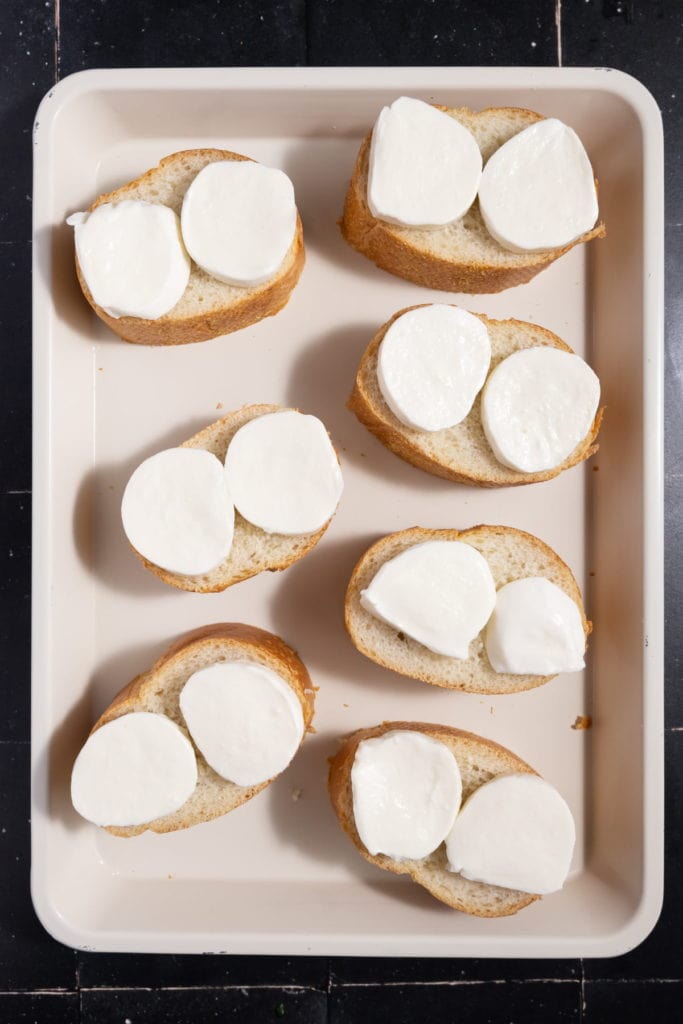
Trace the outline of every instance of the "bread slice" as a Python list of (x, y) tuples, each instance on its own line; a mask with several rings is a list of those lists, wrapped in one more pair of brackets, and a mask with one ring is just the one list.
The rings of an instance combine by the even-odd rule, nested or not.
[[(183, 295), (170, 312), (155, 320), (127, 316), (114, 319), (95, 303), (82, 274), (76, 256), (76, 268), (79, 282), (86, 298), (99, 317), (121, 338), (132, 343), (150, 345), (176, 345), (202, 341), (239, 330), (277, 313), (286, 303), (301, 274), (305, 260), (302, 225), (297, 214), (297, 227), (293, 242), (282, 264), (274, 277), (258, 286), (240, 287), (222, 282), (206, 273), (192, 261), (190, 279)], [(246, 156), (219, 149), (198, 149), (175, 153), (164, 158), (157, 166), (136, 179), (111, 192), (99, 196), (90, 207), (90, 212), (103, 203), (115, 203), (125, 200), (141, 200), (167, 206), (180, 216), (183, 199), (188, 187), (200, 171), (211, 162), (231, 160), (249, 160)]]
[[(128, 713), (141, 711), (163, 714), (175, 722), (192, 742), (179, 706), (180, 692), (192, 673), (220, 662), (250, 660), (270, 668), (289, 684), (301, 703), (306, 732), (312, 731), (315, 691), (306, 668), (294, 651), (277, 636), (253, 626), (231, 623), (220, 623), (199, 628), (181, 637), (164, 653), (148, 671), (138, 676), (120, 691), (94, 725), (91, 734), (105, 724)], [(245, 788), (225, 780), (212, 769), (195, 745), (198, 773), (197, 787), (191, 797), (176, 811), (142, 825), (129, 827), (109, 826), (106, 830), (115, 836), (130, 837), (148, 830), (163, 833), (184, 829), (226, 814), (245, 803), (267, 787), (272, 780)]]
[(586, 617), (580, 590), (569, 568), (550, 547), (533, 535), (511, 527), (482, 525), (465, 530), (411, 528), (384, 537), (367, 550), (354, 569), (347, 588), (345, 603), (345, 624), (353, 643), (360, 652), (377, 663), (402, 675), (449, 689), (485, 694), (512, 693), (532, 689), (547, 682), (555, 676), (516, 675), (496, 672), (491, 666), (485, 648), (483, 631), (470, 643), (468, 660), (461, 660), (436, 653), (374, 616), (361, 605), (360, 597), (383, 564), (410, 547), (426, 541), (462, 541), (474, 547), (488, 562), (497, 590), (513, 580), (534, 576), (544, 577), (562, 589), (578, 606), (587, 638), (592, 628)]
[[(347, 242), (381, 268), (402, 278), (433, 289), (465, 293), (492, 293), (525, 283), (577, 244), (606, 235), (605, 225), (601, 222), (573, 242), (563, 247), (538, 253), (514, 253), (502, 247), (489, 233), (482, 218), (477, 199), (461, 220), (441, 227), (429, 229), (399, 226), (381, 221), (373, 216), (367, 203), (368, 162), (372, 130), (362, 143), (347, 193), (340, 228)], [(440, 109), (469, 129), (476, 139), (485, 162), (502, 145), (525, 128), (543, 118), (539, 114), (520, 108), (488, 108), (478, 113), (463, 107), (451, 108), (435, 104)]]
[(453, 908), (478, 917), (499, 917), (513, 914), (542, 897), (537, 895), (465, 879), (462, 875), (448, 870), (445, 844), (441, 844), (433, 853), (419, 860), (396, 860), (386, 855), (371, 855), (363, 843), (357, 831), (354, 818), (351, 773), (357, 747), (361, 741), (377, 737), (393, 730), (407, 730), (418, 731), (444, 743), (454, 755), (459, 765), (463, 786), (462, 797), (464, 801), (481, 785), (500, 775), (523, 772), (537, 774), (529, 765), (505, 748), (492, 741), (448, 726), (406, 722), (386, 722), (379, 726), (360, 730), (349, 736), (330, 763), (328, 786), (332, 804), (343, 829), (366, 860), (378, 867), (396, 874), (407, 874), (439, 900)]
[[(411, 306), (397, 312), (375, 335), (362, 357), (347, 406), (368, 429), (387, 447), (409, 463), (434, 475), (460, 483), (489, 487), (510, 486), (539, 482), (550, 479), (594, 454), (599, 449), (596, 442), (604, 409), (599, 410), (588, 434), (559, 466), (548, 470), (531, 473), (523, 473), (505, 466), (497, 460), (484, 432), (481, 417), (481, 392), (477, 396), (470, 412), (462, 422), (452, 427), (434, 432), (422, 431), (403, 424), (389, 408), (380, 390), (377, 373), (379, 347), (389, 327), (403, 314), (421, 306)], [(511, 319), (499, 321), (474, 313), (486, 326), (490, 336), (492, 352), (490, 372), (504, 359), (516, 351), (539, 346), (553, 347), (571, 353), (573, 349), (557, 336), (544, 328), (527, 322)]]
[[(185, 576), (162, 568), (149, 561), (131, 545), (133, 551), (147, 569), (164, 582), (181, 590), (203, 593), (219, 592), (234, 584), (265, 571), (281, 571), (303, 557), (318, 543), (330, 524), (331, 519), (316, 532), (297, 536), (270, 534), (250, 523), (235, 509), (234, 533), (231, 551), (221, 564), (208, 573)], [(235, 433), (247, 422), (262, 415), (285, 410), (277, 405), (262, 404), (242, 407), (210, 425), (179, 446), (210, 451), (223, 463), (228, 446)]]

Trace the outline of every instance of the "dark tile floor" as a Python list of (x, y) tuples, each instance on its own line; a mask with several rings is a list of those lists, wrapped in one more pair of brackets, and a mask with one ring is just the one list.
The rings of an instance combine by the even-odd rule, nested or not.
[[(4, 144), (0, 167), (0, 256), (4, 290), (0, 307), (0, 391), (1, 483), (0, 664), (4, 710), (0, 739), (0, 1022), (29, 1022), (174, 1022), (221, 1019), (341, 1024), (360, 1021), (401, 1023), (427, 1020), (530, 1024), (571, 1021), (667, 1024), (680, 1019), (683, 893), (680, 873), (683, 806), (683, 695), (678, 684), (683, 646), (683, 531), (680, 514), (683, 498), (683, 292), (680, 269), (683, 262), (683, 121), (681, 63), (683, 4), (674, 0), (355, 0), (167, 0), (8, 0), (0, 5), (0, 62), (3, 72), (0, 113)], [(609, 65), (636, 75), (654, 93), (664, 115), (667, 150), (667, 378), (666, 390), (667, 570), (667, 864), (665, 910), (651, 937), (626, 957), (603, 961), (337, 960), (229, 957), (100, 956), (73, 952), (49, 939), (31, 909), (28, 885), (30, 454), (30, 255), (31, 123), (39, 99), (55, 80), (82, 68), (128, 66), (352, 64), (554, 65), (559, 64)]]

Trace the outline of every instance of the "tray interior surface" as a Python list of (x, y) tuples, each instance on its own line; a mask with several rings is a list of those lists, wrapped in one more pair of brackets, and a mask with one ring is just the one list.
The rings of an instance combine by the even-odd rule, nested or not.
[[(345, 246), (336, 224), (359, 141), (381, 106), (402, 92), (400, 86), (221, 89), (117, 86), (110, 80), (72, 93), (53, 117), (43, 151), (36, 229), (39, 351), (49, 400), (39, 414), (46, 439), (39, 544), (49, 625), (40, 638), (45, 675), (35, 679), (34, 900), (49, 930), (76, 946), (120, 950), (508, 955), (552, 955), (620, 941), (642, 902), (644, 888), (643, 685), (643, 137), (631, 105), (610, 90), (459, 87), (411, 88), (411, 94), (455, 106), (519, 105), (562, 118), (581, 134), (595, 166), (608, 239), (573, 251), (527, 285), (495, 296), (446, 296), (391, 277)], [(251, 622), (280, 634), (299, 651), (318, 687), (316, 729), (288, 770), (261, 796), (225, 818), (176, 834), (118, 840), (82, 822), (69, 805), (70, 766), (93, 720), (122, 685), (149, 666), (174, 636), (201, 624), (225, 620)], [(74, 280), (71, 232), (64, 217), (176, 150), (208, 145), (228, 148), (283, 168), (293, 179), (304, 227), (307, 261), (302, 280), (281, 314), (232, 336), (178, 349), (124, 345), (90, 313)], [(383, 448), (344, 407), (359, 357), (378, 326), (404, 305), (448, 300), (495, 317), (529, 319), (554, 330), (589, 360), (601, 377), (606, 414), (597, 457), (548, 483), (496, 491), (457, 486), (414, 470)], [(566, 889), (510, 919), (482, 921), (449, 911), (407, 880), (382, 874), (361, 859), (338, 827), (325, 792), (327, 761), (343, 734), (364, 725), (395, 718), (445, 722), (496, 739), (526, 759), (565, 794), (577, 821), (579, 841)], [(453, 693), (396, 676), (361, 657), (345, 635), (342, 617), (344, 586), (359, 555), (378, 536), (410, 525), (467, 527), (481, 522), (508, 524), (534, 532), (553, 547), (576, 573), (595, 625), (586, 672), (563, 676), (540, 689), (505, 698)], [(338, 514), (322, 542), (308, 557), (282, 574), (264, 574), (217, 595), (186, 594), (165, 587), (142, 568), (127, 547), (118, 516), (122, 490), (133, 468), (147, 455), (180, 442), (232, 408), (259, 401), (292, 405), (322, 417), (340, 451), (346, 488)], [(591, 731), (571, 728), (578, 714), (594, 717)]]

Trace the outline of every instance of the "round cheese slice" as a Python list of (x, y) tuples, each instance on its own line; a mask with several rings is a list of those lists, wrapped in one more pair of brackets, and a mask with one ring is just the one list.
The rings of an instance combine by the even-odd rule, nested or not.
[(420, 732), (409, 730), (392, 730), (381, 736), (361, 741), (357, 748), (351, 772), (354, 820), (361, 841), (372, 855), (384, 854), (395, 859), (420, 859), (430, 854), (441, 844), (451, 828), (461, 803), (462, 785), (459, 767), (451, 751), (441, 742)]
[(284, 410), (251, 419), (235, 433), (228, 447), (225, 464), (228, 487), (236, 508), (245, 519), (266, 532), (293, 536), (311, 533), (321, 529), (334, 514), (343, 489), (342, 475), (336, 454), (323, 423), (315, 417), (290, 410)]
[(288, 683), (268, 667), (255, 662), (240, 661), (219, 663), (195, 672), (187, 681), (180, 694), (180, 708), (192, 738), (207, 762), (221, 777), (241, 786), (252, 786), (268, 781), (285, 769), (298, 749), (304, 734), (304, 720), (300, 701)]
[(71, 798), (76, 811), (88, 820), (99, 826), (138, 826), (177, 811), (194, 792), (197, 781), (196, 759), (191, 743), (178, 727), (164, 715), (146, 712), (133, 712), (108, 722), (90, 735), (74, 764), (71, 780)]
[(496, 606), (486, 628), (485, 644), (489, 661), (496, 672), (513, 674), (546, 676), (581, 670), (584, 666), (585, 636), (581, 614), (575, 602), (560, 588), (545, 578), (530, 577), (516, 580), (503, 586), (496, 595)]
[(446, 840), (446, 847), (449, 870), (460, 873), (467, 879), (536, 894), (547, 894), (562, 888), (568, 874), (575, 841), (575, 826), (570, 810), (560, 794), (548, 783), (536, 775), (521, 773), (497, 777), (475, 790), (464, 804)]
[(459, 541), (429, 541), (410, 547), (383, 564), (366, 589), (361, 592), (360, 601), (363, 607), (373, 615), (414, 639), (436, 653), (459, 659), (467, 659), (471, 642), (485, 626), (495, 606), (495, 585), (488, 563), (474, 547)]
[(503, 464), (518, 471), (531, 473), (552, 469), (562, 464), (591, 430), (600, 399), (600, 383), (592, 369), (577, 355), (546, 346), (540, 346), (516, 352), (499, 363), (490, 375), (482, 392), (481, 413), (485, 435), (497, 459)]
[(550, 118), (536, 122), (513, 137), (494, 152), (484, 168), (479, 187), (479, 205), (487, 230), (505, 248), (519, 252), (543, 251), (568, 245), (594, 226), (598, 216), (598, 200), (592, 167), (581, 141), (572, 129), (557, 119)]
[(115, 319), (127, 316), (155, 320), (170, 312), (183, 295), (189, 280), (191, 264), (181, 239), (179, 219), (169, 207), (138, 200), (126, 200), (113, 204), (102, 204), (89, 213), (72, 215), (67, 221), (75, 227), (75, 244), (79, 267), (94, 302)]
[(451, 116), (420, 100), (403, 96), (382, 110), (374, 127), (370, 149), (367, 200), (373, 216), (386, 222), (421, 227), (432, 227), (448, 224), (462, 217), (474, 201), (482, 172), (482, 157), (477, 143), (472, 133)]
[(214, 161), (201, 170), (185, 193), (181, 214), (181, 223), (184, 242), (192, 258), (205, 272), (221, 281), (243, 287), (255, 286), (273, 277), (282, 263), (294, 240), (297, 223), (297, 213), (292, 182), (281, 170), (268, 167), (250, 160)]
[(491, 344), (486, 326), (479, 318), (464, 310), (445, 304), (433, 304), (408, 311), (396, 319), (388, 329), (379, 347), (377, 373), (381, 392), (390, 409), (401, 422), (413, 428), (428, 431), (437, 431), (459, 424), (471, 410), (475, 397), (485, 382), (491, 360)]
[(122, 498), (122, 523), (130, 544), (145, 558), (163, 569), (183, 575), (196, 575), (209, 572), (220, 564), (230, 553), (233, 538), (234, 510), (220, 461), (209, 451), (187, 448), (174, 448), (157, 453), (143, 462), (130, 477)]

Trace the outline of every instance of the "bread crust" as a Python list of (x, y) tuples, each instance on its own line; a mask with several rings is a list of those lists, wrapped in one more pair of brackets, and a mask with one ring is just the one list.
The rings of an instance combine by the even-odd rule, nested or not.
[[(376, 385), (379, 347), (387, 331), (398, 318), (410, 311), (424, 307), (429, 303), (410, 306), (398, 311), (379, 330), (370, 342), (361, 359), (347, 407), (383, 444), (406, 462), (433, 475), (459, 483), (484, 487), (517, 486), (549, 480), (598, 452), (597, 439), (605, 408), (599, 408), (589, 432), (561, 464), (551, 469), (532, 473), (523, 473), (499, 463), (491, 453), (495, 467), (483, 465), (477, 472), (466, 472), (463, 467), (447, 463), (427, 450), (424, 445), (425, 438), (447, 437), (462, 425), (431, 433), (408, 427), (399, 420), (388, 406)], [(497, 329), (513, 325), (528, 336), (521, 347), (552, 347), (573, 354), (571, 347), (554, 333), (540, 326), (513, 319), (498, 322), (479, 313), (473, 313), (494, 336)], [(463, 423), (462, 430), (476, 429), (490, 451), (481, 423), (481, 391)], [(490, 372), (511, 352), (506, 352), (493, 359)]]
[[(162, 568), (149, 561), (131, 544), (131, 549), (146, 568), (165, 583), (182, 590), (200, 593), (216, 593), (264, 571), (282, 571), (303, 557), (316, 546), (328, 528), (334, 515), (317, 532), (292, 537), (267, 533), (246, 521), (235, 508), (235, 529), (232, 549), (222, 564), (207, 574), (185, 576)], [(266, 414), (285, 410), (280, 405), (256, 404), (242, 407), (206, 427), (179, 446), (212, 451), (223, 462), (229, 442), (240, 427), (252, 419)], [(258, 558), (244, 559), (244, 546), (248, 543), (252, 546), (258, 545), (260, 553)], [(268, 547), (274, 543), (275, 550), (271, 551)]]
[[(163, 316), (153, 320), (128, 316), (114, 318), (95, 302), (84, 278), (76, 254), (75, 259), (77, 277), (85, 298), (99, 317), (122, 339), (133, 344), (154, 345), (179, 345), (204, 341), (239, 330), (278, 313), (286, 304), (301, 275), (305, 261), (305, 254), (302, 223), (298, 213), (294, 240), (282, 264), (274, 277), (258, 286), (242, 289), (244, 294), (223, 307), (192, 315), (181, 316), (173, 309)], [(225, 150), (207, 148), (177, 152), (166, 157), (155, 167), (149, 170), (136, 179), (111, 192), (100, 195), (91, 205), (88, 212), (105, 203), (114, 203), (133, 198), (139, 198), (139, 194), (154, 186), (154, 182), (172, 165), (186, 158), (199, 159), (206, 165), (211, 162), (227, 160), (247, 161), (251, 158)], [(208, 276), (192, 260), (191, 277)]]
[[(347, 737), (341, 748), (330, 761), (328, 789), (332, 804), (341, 826), (364, 858), (373, 865), (397, 875), (406, 874), (446, 905), (474, 916), (489, 917), (509, 916), (538, 900), (540, 896), (481, 883), (470, 882), (459, 892), (456, 881), (460, 876), (442, 869), (441, 874), (450, 885), (438, 886), (425, 869), (425, 864), (435, 859), (436, 853), (420, 860), (397, 861), (386, 855), (372, 855), (364, 845), (355, 826), (351, 780), (351, 770), (359, 742), (396, 730), (417, 731), (445, 743), (455, 754), (468, 751), (484, 758), (496, 768), (491, 771), (491, 777), (516, 772), (538, 774), (534, 769), (510, 751), (493, 741), (452, 727), (419, 722), (397, 721), (359, 730)], [(496, 894), (496, 902), (492, 908), (490, 902), (477, 902), (476, 895), (483, 897)], [(477, 787), (463, 788), (463, 801)]]
[[(301, 704), (305, 728), (304, 733), (312, 731), (315, 689), (305, 666), (296, 653), (278, 636), (254, 626), (237, 623), (217, 623), (192, 630), (174, 641), (149, 670), (137, 676), (116, 695), (91, 729), (90, 735), (107, 723), (132, 712), (149, 710), (148, 699), (158, 696), (170, 675), (182, 671), (182, 662), (198, 654), (215, 653), (216, 661), (248, 658), (270, 667), (288, 682)], [(193, 745), (201, 778), (203, 773), (222, 784), (223, 798), (208, 811), (197, 803), (195, 792), (178, 811), (142, 825), (129, 827), (109, 826), (105, 830), (116, 836), (127, 838), (148, 831), (163, 833), (184, 829), (227, 813), (251, 799), (269, 785), (273, 779), (254, 786), (244, 787), (223, 780), (210, 768), (185, 727), (176, 697), (165, 713), (177, 723)], [(193, 673), (188, 666), (186, 679)]]
[[(514, 543), (518, 551), (525, 550), (541, 560), (545, 572), (520, 574), (513, 571), (501, 578), (491, 566), (497, 590), (504, 583), (530, 575), (543, 575), (559, 586), (578, 606), (586, 639), (592, 631), (592, 623), (587, 619), (580, 590), (571, 570), (553, 549), (532, 534), (507, 526), (479, 525), (465, 530), (414, 527), (387, 535), (375, 543), (361, 556), (352, 573), (345, 596), (345, 627), (354, 645), (360, 653), (381, 666), (401, 675), (447, 689), (484, 694), (500, 694), (521, 692), (538, 687), (552, 680), (556, 675), (541, 676), (498, 673), (490, 665), (483, 640), (483, 630), (470, 646), (470, 657), (464, 660), (438, 655), (367, 612), (360, 603), (360, 595), (384, 563), (410, 547), (428, 541), (462, 541), (478, 549), (490, 543), (502, 546), (506, 543)], [(363, 630), (369, 622), (390, 650), (390, 654), (383, 653), (364, 637)], [(409, 651), (412, 668), (408, 671), (401, 661)], [(396, 640), (401, 641), (399, 654), (394, 648)]]
[[(340, 227), (346, 241), (380, 268), (404, 279), (432, 289), (470, 294), (495, 293), (526, 283), (552, 263), (577, 245), (605, 235), (606, 229), (602, 220), (572, 243), (560, 248), (538, 253), (512, 253), (498, 245), (500, 265), (462, 258), (448, 259), (426, 252), (419, 246), (420, 236), (429, 237), (429, 229), (411, 229), (390, 224), (374, 217), (368, 206), (366, 192), (369, 152), (372, 135), (371, 129), (361, 145), (347, 192)], [(544, 118), (535, 112), (513, 108), (488, 108), (478, 113), (465, 108), (450, 108), (437, 104), (433, 105), (469, 127), (478, 120), (512, 110), (524, 117), (527, 126)], [(480, 218), (477, 199), (464, 217)]]

